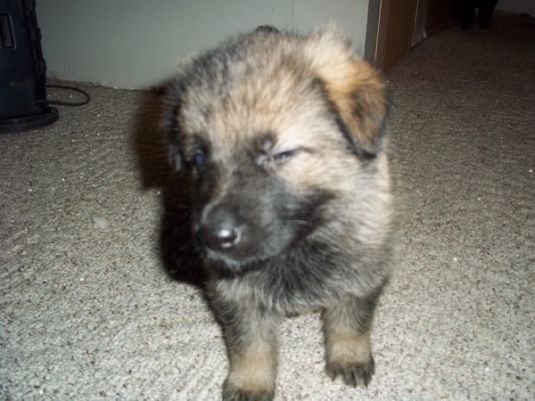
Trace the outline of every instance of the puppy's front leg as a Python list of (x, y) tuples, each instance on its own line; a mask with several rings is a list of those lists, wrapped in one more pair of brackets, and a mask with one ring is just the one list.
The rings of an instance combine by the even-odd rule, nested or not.
[(323, 316), (326, 347), (327, 372), (333, 380), (340, 375), (345, 383), (352, 386), (362, 385), (367, 386), (371, 380), (375, 367), (370, 340), (371, 325), (378, 293), (365, 299), (349, 296), (325, 310)]
[(223, 401), (270, 401), (274, 398), (274, 394), (277, 364), (277, 335), (278, 317), (264, 308), (256, 306), (252, 300), (248, 302), (244, 300), (239, 304), (232, 302), (215, 302), (214, 309), (217, 317), (222, 327), (229, 357), (230, 369), (223, 387)]

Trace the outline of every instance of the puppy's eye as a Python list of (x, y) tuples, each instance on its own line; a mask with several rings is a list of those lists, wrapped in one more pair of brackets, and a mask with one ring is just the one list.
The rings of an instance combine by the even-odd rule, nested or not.
[(257, 155), (256, 162), (257, 164), (263, 166), (267, 166), (272, 168), (283, 165), (290, 160), (304, 148), (294, 148), (296, 149), (286, 150), (281, 152), (273, 153), (266, 151), (262, 151), (258, 157)]
[(198, 171), (202, 171), (206, 168), (207, 160), (206, 155), (201, 150), (197, 150), (199, 151), (196, 151), (193, 157), (193, 163), (196, 168)]
[(286, 151), (280, 152), (273, 155), (272, 158), (274, 161), (279, 162), (284, 162), (288, 160), (294, 156), (297, 152), (297, 150), (288, 150)]

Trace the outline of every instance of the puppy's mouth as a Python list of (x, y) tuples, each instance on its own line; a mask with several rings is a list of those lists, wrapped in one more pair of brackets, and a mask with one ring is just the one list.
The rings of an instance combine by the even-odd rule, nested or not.
[(204, 258), (209, 268), (213, 270), (223, 271), (234, 274), (238, 274), (253, 270), (260, 269), (264, 263), (269, 259), (269, 256), (259, 257), (256, 255), (253, 257), (241, 257), (237, 258), (225, 252), (214, 251), (210, 249), (204, 248)]

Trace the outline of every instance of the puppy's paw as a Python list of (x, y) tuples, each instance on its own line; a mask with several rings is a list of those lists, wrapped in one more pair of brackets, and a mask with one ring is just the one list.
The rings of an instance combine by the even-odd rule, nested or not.
[(254, 390), (254, 391), (242, 389), (233, 386), (225, 383), (223, 390), (222, 400), (225, 401), (272, 401), (274, 398), (274, 392), (265, 390)]
[(344, 383), (352, 387), (363, 386), (367, 387), (370, 382), (372, 377), (375, 372), (375, 363), (372, 357), (367, 363), (339, 363), (334, 361), (328, 362), (326, 367), (327, 373), (332, 380), (336, 379), (340, 375)]

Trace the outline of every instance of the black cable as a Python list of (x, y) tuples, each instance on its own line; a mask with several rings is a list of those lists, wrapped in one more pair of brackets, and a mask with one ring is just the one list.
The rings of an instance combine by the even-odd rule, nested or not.
[(49, 88), (53, 88), (69, 90), (75, 91), (83, 95), (85, 98), (84, 100), (77, 102), (72, 102), (58, 101), (56, 100), (52, 101), (48, 101), (49, 106), (50, 105), (73, 106), (81, 106), (89, 103), (91, 99), (90, 95), (86, 92), (80, 89), (71, 86), (55, 84), (47, 84), (46, 87)]

